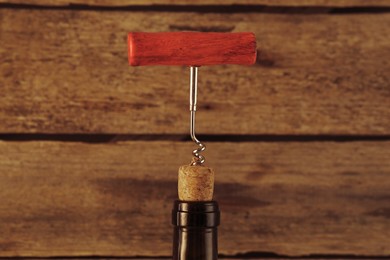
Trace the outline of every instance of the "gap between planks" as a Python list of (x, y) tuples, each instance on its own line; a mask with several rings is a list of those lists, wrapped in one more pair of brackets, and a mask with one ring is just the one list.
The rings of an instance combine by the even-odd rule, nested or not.
[(53, 10), (94, 11), (120, 11), (127, 12), (131, 11), (136, 12), (146, 12), (150, 11), (163, 12), (181, 12), (204, 13), (257, 13), (280, 14), (342, 14), (385, 13), (390, 12), (390, 4), (387, 6), (374, 5), (346, 6), (329, 6), (303, 5), (299, 6), (279, 5), (274, 6), (270, 5), (252, 4), (237, 4), (227, 5), (226, 3), (222, 5), (198, 5), (194, 4), (176, 5), (173, 4), (169, 5), (158, 4), (146, 5), (91, 5), (79, 3), (74, 3), (66, 5), (51, 5), (49, 4), (43, 5), (26, 2), (17, 3), (8, 1), (3, 2), (0, 0), (0, 8), (19, 9)]
[[(10, 3), (38, 5), (66, 6), (76, 4), (80, 5), (99, 6), (112, 6), (116, 7), (134, 5), (187, 5), (189, 4), (194, 5), (221, 5), (221, 2), (217, 0), (201, 0), (197, 1), (185, 0), (71, 0), (73, 1), (65, 0), (38, 0), (34, 1), (28, 0), (0, 0), (0, 3)], [(340, 0), (336, 1), (332, 0), (225, 0), (222, 5), (255, 5), (278, 6), (290, 6), (294, 7), (305, 6), (335, 6), (342, 7), (365, 6), (390, 6), (389, 2), (385, 0), (372, 0), (368, 1), (362, 0)]]
[[(41, 133), (29, 134), (0, 134), (0, 140), (3, 141), (15, 142), (28, 141), (47, 141), (70, 142), (95, 143), (113, 143), (127, 141), (175, 141), (192, 142), (192, 141), (189, 135), (181, 134), (45, 134)], [(390, 141), (390, 135), (380, 135), (376, 136), (366, 135), (243, 135), (237, 134), (235, 135), (198, 135), (199, 139), (205, 142), (345, 142), (368, 141)]]

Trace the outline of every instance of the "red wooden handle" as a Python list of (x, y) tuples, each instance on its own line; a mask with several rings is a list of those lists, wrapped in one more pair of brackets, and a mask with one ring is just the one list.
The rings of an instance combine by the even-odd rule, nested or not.
[(155, 33), (133, 32), (128, 34), (128, 48), (129, 64), (133, 66), (156, 65), (182, 65), (195, 66), (225, 64), (231, 64), (250, 65), (255, 63), (256, 57), (256, 41), (254, 33), (214, 33), (192, 32), (171, 32)]

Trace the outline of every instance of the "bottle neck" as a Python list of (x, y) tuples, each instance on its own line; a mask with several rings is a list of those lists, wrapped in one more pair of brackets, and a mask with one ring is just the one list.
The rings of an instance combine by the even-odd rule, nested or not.
[(213, 201), (203, 202), (193, 202), (175, 201), (172, 213), (172, 222), (174, 226), (173, 247), (173, 260), (217, 260), (218, 256), (217, 230), (220, 220), (220, 214), (217, 202)]

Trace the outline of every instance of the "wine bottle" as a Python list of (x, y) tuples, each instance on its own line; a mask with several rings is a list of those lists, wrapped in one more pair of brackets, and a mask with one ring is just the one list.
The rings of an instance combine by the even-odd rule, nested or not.
[(176, 200), (174, 204), (172, 212), (172, 224), (174, 225), (173, 232), (173, 260), (217, 260), (218, 255), (217, 228), (220, 222), (220, 213), (217, 201), (201, 201), (191, 202)]

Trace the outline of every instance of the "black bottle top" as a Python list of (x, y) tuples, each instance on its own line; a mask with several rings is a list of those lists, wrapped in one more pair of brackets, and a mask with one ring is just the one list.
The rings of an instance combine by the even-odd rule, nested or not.
[(174, 225), (173, 248), (173, 260), (215, 260), (218, 258), (217, 235), (217, 227), (220, 222), (220, 214), (218, 204), (216, 201), (195, 202), (175, 201), (172, 212), (172, 224)]

